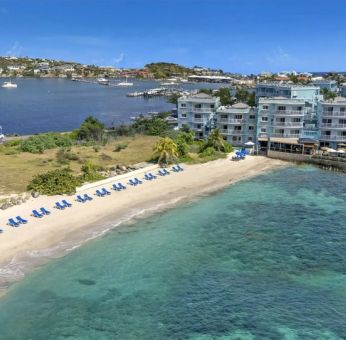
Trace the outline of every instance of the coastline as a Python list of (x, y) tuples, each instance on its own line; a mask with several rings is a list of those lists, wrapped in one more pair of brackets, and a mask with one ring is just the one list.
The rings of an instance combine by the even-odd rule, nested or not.
[[(143, 184), (136, 187), (127, 186), (126, 190), (119, 192), (114, 192), (109, 196), (101, 198), (92, 195), (95, 190), (104, 186), (109, 189), (110, 184), (95, 183), (79, 193), (87, 193), (93, 196), (95, 200), (83, 204), (75, 201), (73, 196), (62, 197), (74, 204), (71, 208), (60, 211), (52, 208), (55, 202), (63, 198), (60, 196), (32, 198), (24, 204), (12, 207), (2, 213), (2, 226), (8, 218), (19, 215), (29, 220), (28, 224), (15, 228), (7, 226), (2, 227), (4, 233), (0, 235), (0, 296), (5, 293), (11, 284), (21, 279), (27, 274), (54, 259), (65, 255), (92, 239), (100, 237), (112, 229), (124, 223), (134, 223), (138, 220), (181, 204), (213, 193), (239, 181), (247, 179), (283, 166), (288, 163), (279, 160), (266, 158), (261, 156), (250, 156), (240, 162), (231, 162), (228, 158), (202, 164), (184, 166), (185, 171), (178, 173), (172, 172), (170, 176), (160, 177), (154, 181), (143, 181)], [(41, 219), (35, 219), (29, 215), (32, 210), (45, 206), (52, 214)], [(125, 183), (129, 178), (136, 177), (142, 178), (144, 173), (148, 169), (142, 169), (135, 173), (130, 173), (120, 179), (110, 179), (110, 183), (118, 181)]]

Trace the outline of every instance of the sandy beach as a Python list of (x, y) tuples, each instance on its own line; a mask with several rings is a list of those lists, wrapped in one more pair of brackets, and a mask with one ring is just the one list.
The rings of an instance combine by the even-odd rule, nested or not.
[[(184, 165), (184, 171), (177, 173), (172, 172), (169, 176), (162, 177), (158, 176), (156, 180), (150, 181), (143, 180), (143, 184), (135, 187), (126, 184), (128, 189), (119, 192), (110, 190), (111, 184), (121, 182), (125, 184), (130, 178), (137, 177), (142, 179), (146, 169), (139, 170), (135, 174), (128, 174), (120, 179), (116, 177), (99, 183), (94, 183), (81, 190), (81, 194), (87, 193), (95, 199), (83, 204), (75, 201), (74, 196), (63, 197), (59, 196), (52, 197), (42, 196), (32, 198), (22, 205), (11, 207), (1, 213), (0, 228), (4, 230), (0, 237), (0, 285), (3, 289), (7, 287), (9, 283), (24, 276), (28, 270), (23, 263), (38, 262), (46, 263), (51, 257), (61, 256), (78, 244), (77, 239), (93, 238), (97, 234), (93, 233), (97, 225), (106, 224), (113, 226), (137, 217), (146, 216), (158, 210), (186, 200), (213, 192), (240, 180), (248, 178), (284, 165), (284, 162), (259, 156), (249, 156), (244, 160), (237, 162), (233, 162), (228, 159), (219, 160), (203, 164), (191, 165)], [(5, 225), (9, 218), (19, 216), (29, 220), (27, 224), (16, 228)], [(40, 219), (30, 216), (32, 210), (44, 207), (52, 213)], [(63, 198), (67, 199), (73, 206), (64, 210), (53, 209), (54, 204)], [(113, 193), (101, 198), (94, 195), (96, 189), (105, 187)], [(153, 174), (158, 172), (152, 169)]]

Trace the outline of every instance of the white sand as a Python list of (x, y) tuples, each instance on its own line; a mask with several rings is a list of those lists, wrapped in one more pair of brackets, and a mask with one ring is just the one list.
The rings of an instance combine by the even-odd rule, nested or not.
[[(149, 182), (143, 180), (143, 184), (135, 187), (126, 184), (133, 175), (118, 180), (116, 177), (112, 183), (116, 183), (120, 181), (126, 185), (127, 189), (120, 192), (110, 190), (111, 184), (105, 185), (112, 194), (102, 198), (97, 197), (93, 194), (98, 187), (90, 188), (80, 193), (87, 193), (95, 199), (83, 204), (75, 201), (74, 196), (68, 197), (57, 196), (53, 197), (41, 196), (36, 199), (32, 198), (22, 205), (12, 207), (2, 212), (0, 219), (0, 228), (4, 231), (0, 236), (0, 277), (3, 266), (11, 262), (15, 257), (28, 256), (34, 252), (55, 247), (65, 240), (82, 231), (91, 225), (95, 225), (111, 215), (113, 222), (120, 221), (127, 215), (156, 206), (160, 203), (164, 204), (177, 198), (184, 197), (188, 198), (213, 191), (237, 181), (283, 165), (283, 162), (259, 156), (249, 156), (243, 161), (233, 162), (228, 159), (219, 160), (203, 164), (184, 166), (185, 171), (177, 173), (172, 172), (169, 176), (161, 177)], [(19, 215), (29, 221), (26, 225), (15, 228), (5, 225), (8, 219)], [(43, 206), (52, 213), (40, 219), (30, 216), (32, 209), (38, 209)], [(53, 208), (55, 202), (60, 200), (65, 198), (74, 205), (61, 211)], [(141, 174), (137, 174), (138, 178), (143, 179), (144, 169)]]

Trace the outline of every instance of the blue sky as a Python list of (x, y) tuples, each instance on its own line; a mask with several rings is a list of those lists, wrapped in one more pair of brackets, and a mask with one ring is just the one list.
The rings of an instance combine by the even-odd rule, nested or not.
[(164, 0), (0, 0), (0, 55), (10, 55), (54, 58), (98, 65), (112, 65), (118, 67), (141, 67), (148, 62), (163, 61), (174, 62), (190, 66), (197, 65), (223, 69), (227, 71), (245, 73), (286, 70), (323, 71), (333, 70), (346, 71), (346, 0)]

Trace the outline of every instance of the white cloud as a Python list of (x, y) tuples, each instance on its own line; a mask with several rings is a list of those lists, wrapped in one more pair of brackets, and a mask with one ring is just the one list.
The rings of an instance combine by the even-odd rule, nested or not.
[(6, 51), (6, 55), (11, 56), (20, 56), (23, 52), (24, 48), (20, 44), (18, 41), (15, 41), (10, 48)]
[(121, 63), (124, 59), (125, 58), (125, 54), (124, 53), (120, 53), (120, 55), (118, 57), (114, 58), (113, 59), (113, 63), (116, 64), (117, 64)]

